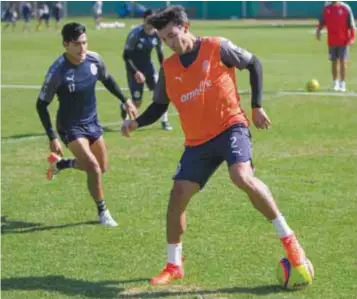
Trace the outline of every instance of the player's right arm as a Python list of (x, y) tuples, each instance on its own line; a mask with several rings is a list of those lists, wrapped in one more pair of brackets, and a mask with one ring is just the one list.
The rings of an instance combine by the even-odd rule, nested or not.
[(56, 72), (56, 68), (52, 66), (49, 70), (46, 76), (36, 103), (36, 107), (39, 117), (47, 135), (49, 139), (50, 143), (50, 150), (58, 154), (63, 155), (63, 152), (55, 131), (52, 126), (51, 118), (48, 110), (48, 106), (52, 101), (61, 81), (59, 74)]
[(151, 104), (147, 108), (139, 117), (134, 120), (128, 120), (124, 121), (122, 128), (122, 134), (127, 137), (129, 137), (129, 133), (135, 130), (139, 127), (147, 126), (155, 122), (167, 111), (170, 101), (166, 91), (165, 75), (164, 74), (163, 68), (161, 68), (159, 74), (159, 78), (154, 90), (153, 100)]
[(134, 28), (128, 36), (126, 42), (124, 49), (123, 56), (124, 61), (125, 61), (131, 70), (134, 74), (140, 73), (140, 72), (134, 62), (134, 59), (133, 54), (136, 46), (139, 40), (138, 28)]
[(321, 16), (319, 20), (319, 22), (316, 28), (316, 32), (315, 35), (317, 40), (321, 40), (321, 30), (326, 26), (325, 19), (325, 7), (324, 9)]

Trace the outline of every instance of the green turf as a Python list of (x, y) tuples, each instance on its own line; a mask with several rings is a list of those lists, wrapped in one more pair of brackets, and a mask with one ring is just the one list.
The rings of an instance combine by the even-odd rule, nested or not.
[[(217, 171), (203, 192), (194, 197), (188, 211), (188, 230), (184, 237), (185, 279), (166, 287), (151, 288), (147, 280), (159, 272), (166, 261), (165, 226), (165, 213), (173, 175), (183, 148), (183, 137), (174, 108), (170, 108), (170, 121), (175, 129), (170, 133), (159, 130), (159, 123), (138, 131), (128, 140), (118, 134), (120, 118), (117, 101), (107, 91), (98, 91), (98, 108), (102, 123), (107, 124), (105, 136), (110, 160), (110, 171), (104, 176), (105, 196), (112, 214), (120, 224), (115, 230), (92, 224), (96, 219), (96, 209), (86, 190), (84, 174), (70, 170), (62, 173), (52, 183), (45, 180), (46, 160), (48, 145), (35, 110), (38, 89), (2, 89), (2, 143), (2, 299), (67, 298), (256, 298), (287, 299), (328, 298), (356, 298), (357, 288), (357, 230), (356, 172), (357, 152), (357, 96), (277, 95), (276, 91), (301, 91), (308, 79), (317, 78), (323, 91), (330, 87), (330, 69), (325, 42), (315, 42), (312, 28), (254, 28), (223, 21), (217, 22), (192, 22), (192, 31), (199, 35), (217, 35), (226, 37), (255, 53), (264, 64), (265, 108), (273, 123), (271, 130), (262, 132), (252, 128), (257, 175), (270, 186), (289, 223), (297, 233), (315, 267), (316, 278), (312, 286), (301, 292), (285, 292), (276, 287), (275, 273), (278, 260), (283, 256), (283, 251), (272, 226), (252, 208), (245, 195), (234, 187), (229, 180), (225, 164)], [(18, 29), (16, 33), (6, 32), (2, 34), (2, 84), (40, 85), (49, 66), (62, 51), (59, 33), (41, 31), (24, 34)], [(86, 19), (89, 29), (89, 49), (102, 53), (110, 71), (122, 86), (127, 86), (121, 55), (125, 38), (129, 29), (93, 31), (91, 19)], [(348, 75), (348, 90), (357, 92), (356, 46), (350, 49), (352, 58)], [(238, 84), (241, 90), (249, 90), (248, 71), (238, 72)], [(250, 116), (249, 94), (242, 96), (243, 106)], [(53, 117), (57, 106), (56, 101), (50, 106)], [(145, 103), (150, 103), (150, 94), (146, 92)]]

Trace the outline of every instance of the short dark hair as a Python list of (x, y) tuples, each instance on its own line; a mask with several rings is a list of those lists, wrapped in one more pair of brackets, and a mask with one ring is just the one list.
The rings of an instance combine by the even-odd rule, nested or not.
[(155, 29), (160, 30), (165, 27), (166, 27), (168, 23), (172, 23), (175, 25), (183, 25), (189, 22), (187, 14), (184, 8), (185, 7), (183, 7), (179, 5), (174, 5), (176, 6), (172, 6), (162, 9), (161, 9), (153, 13), (153, 15), (149, 17), (148, 23), (154, 27)]
[(144, 11), (142, 16), (144, 20), (146, 17), (147, 19), (147, 17), (152, 15), (153, 14), (153, 10), (152, 9), (148, 9)]
[(62, 36), (64, 42), (67, 42), (76, 41), (79, 37), (81, 35), (84, 33), (86, 33), (86, 29), (85, 25), (79, 23), (73, 22), (72, 23), (68, 23), (64, 25), (61, 32)]

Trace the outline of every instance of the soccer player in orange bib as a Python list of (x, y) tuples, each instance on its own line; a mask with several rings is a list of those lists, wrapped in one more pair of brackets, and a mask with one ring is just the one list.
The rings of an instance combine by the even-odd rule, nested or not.
[(164, 61), (155, 90), (153, 103), (135, 120), (126, 120), (122, 127), (122, 135), (127, 136), (137, 128), (154, 123), (166, 110), (170, 101), (177, 108), (185, 138), (185, 149), (178, 166), (170, 196), (167, 214), (167, 241), (168, 258), (166, 267), (150, 281), (152, 285), (161, 285), (184, 277), (182, 250), (182, 236), (186, 227), (185, 210), (191, 198), (200, 190), (223, 161), (228, 164), (230, 177), (234, 184), (246, 193), (254, 207), (270, 221), (272, 222), (283, 245), (290, 263), (302, 277), (306, 277), (305, 254), (301, 246), (279, 210), (268, 187), (254, 175), (252, 160), (251, 140), (248, 120), (240, 105), (240, 99), (236, 85), (235, 69), (249, 69), (252, 93), (252, 119), (258, 129), (267, 129), (271, 123), (262, 106), (262, 67), (257, 57), (226, 39), (213, 37), (198, 37), (192, 34), (186, 12), (181, 6), (172, 6), (157, 12), (150, 18), (150, 22), (158, 31), (160, 37), (175, 53)]

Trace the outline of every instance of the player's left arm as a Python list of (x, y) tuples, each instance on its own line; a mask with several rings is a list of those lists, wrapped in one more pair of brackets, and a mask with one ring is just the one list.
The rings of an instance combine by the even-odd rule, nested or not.
[(355, 26), (354, 16), (352, 11), (349, 6), (349, 13), (347, 18), (348, 32), (348, 43), (349, 45), (354, 43), (355, 39), (356, 25)]
[(134, 28), (128, 36), (124, 47), (123, 58), (125, 62), (127, 62), (128, 67), (135, 73), (138, 72), (138, 68), (137, 67), (134, 63), (133, 58), (134, 49), (135, 49), (137, 44), (139, 40), (138, 28)]
[(98, 55), (97, 60), (98, 58), (98, 78), (103, 84), (105, 88), (123, 103), (126, 107), (130, 117), (136, 117), (137, 115), (137, 110), (135, 106), (129, 98), (124, 95), (121, 89), (112, 76), (112, 75), (109, 74), (103, 59), (102, 57)]
[(251, 98), (251, 102), (253, 121), (257, 128), (268, 128), (271, 123), (262, 106), (263, 90), (263, 78), (262, 65), (259, 59), (254, 55), (250, 52), (246, 50), (241, 48), (234, 44), (229, 40), (222, 39), (221, 44), (221, 59), (224, 64), (228, 67), (234, 67), (240, 70), (247, 69), (250, 74)]

